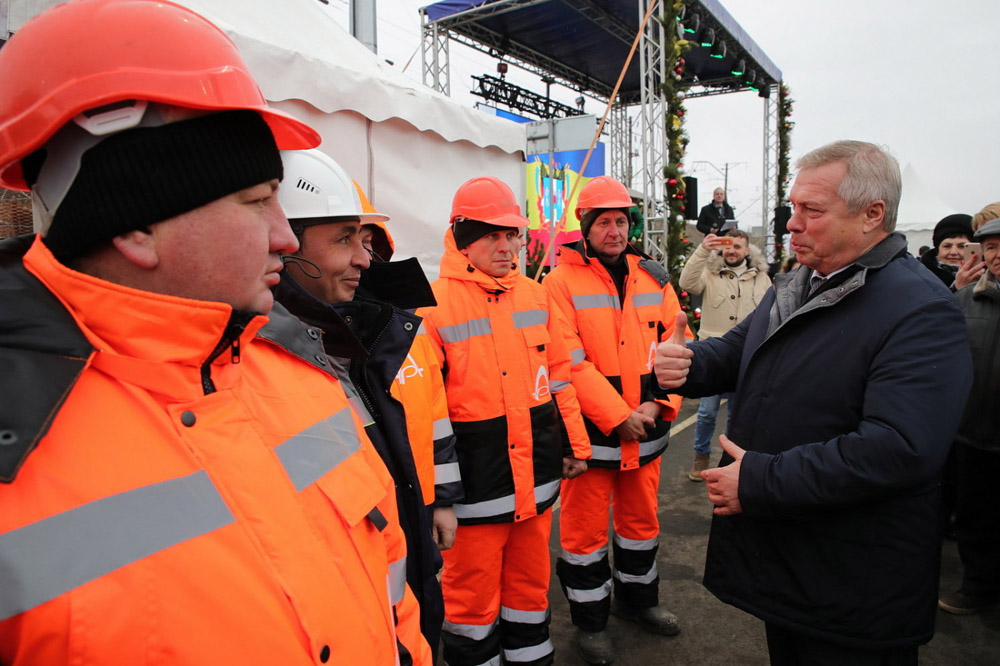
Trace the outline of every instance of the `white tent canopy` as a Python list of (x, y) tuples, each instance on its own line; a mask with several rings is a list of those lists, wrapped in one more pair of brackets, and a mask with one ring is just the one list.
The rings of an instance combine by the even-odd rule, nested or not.
[[(376, 208), (392, 217), (388, 225), (397, 242), (398, 257), (417, 256), (432, 277), (436, 275), (453, 192), (468, 178), (483, 175), (500, 177), (524, 198), (526, 134), (523, 126), (465, 107), (395, 71), (344, 30), (315, 0), (175, 0), (211, 20), (232, 38), (246, 60), (268, 101), (312, 125), (323, 137), (321, 148), (339, 162), (364, 187)], [(14, 33), (24, 21), (58, 2), (54, 0), (9, 0), (9, 29)], [(94, 30), (97, 26), (81, 26), (81, 30)]]
[(927, 187), (911, 165), (906, 165), (902, 172), (902, 194), (897, 219), (896, 229), (906, 234), (910, 253), (917, 256), (920, 247), (924, 245), (931, 246), (933, 227), (944, 217), (956, 212), (947, 204)]

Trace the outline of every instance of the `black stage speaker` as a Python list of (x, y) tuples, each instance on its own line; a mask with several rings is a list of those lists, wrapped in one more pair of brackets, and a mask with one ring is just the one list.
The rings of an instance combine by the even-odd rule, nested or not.
[(684, 176), (685, 188), (685, 218), (688, 220), (697, 220), (699, 213), (698, 205), (697, 178), (692, 176)]
[(787, 234), (787, 224), (791, 216), (791, 210), (790, 206), (785, 205), (779, 206), (775, 209), (774, 226), (774, 232), (776, 236), (781, 236)]

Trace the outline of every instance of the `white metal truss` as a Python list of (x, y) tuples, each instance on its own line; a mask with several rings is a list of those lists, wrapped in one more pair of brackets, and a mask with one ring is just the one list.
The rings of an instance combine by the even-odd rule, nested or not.
[(421, 8), (422, 38), (421, 46), (422, 66), (422, 83), (427, 86), (450, 97), (450, 36), (448, 30), (429, 21), (424, 8)]
[[(664, 167), (668, 160), (666, 127), (668, 108), (660, 86), (667, 76), (667, 36), (664, 28), (665, 12), (663, 1), (659, 0), (643, 34), (639, 49), (640, 63), (640, 99), (641, 183), (643, 198), (643, 214), (645, 219), (644, 248), (647, 254), (661, 261), (666, 261), (666, 242), (669, 208), (665, 199), (667, 194), (665, 184)], [(645, 0), (638, 0), (637, 4), (641, 23), (647, 8)]]
[(614, 104), (611, 109), (608, 125), (610, 132), (610, 175), (619, 180), (627, 186), (631, 188), (631, 129), (626, 106), (621, 104)]
[(771, 86), (770, 96), (763, 98), (763, 170), (762, 193), (762, 231), (764, 238), (764, 252), (766, 260), (771, 264), (775, 261), (776, 253), (774, 231), (775, 210), (779, 206), (777, 182), (779, 158), (778, 123), (778, 84)]

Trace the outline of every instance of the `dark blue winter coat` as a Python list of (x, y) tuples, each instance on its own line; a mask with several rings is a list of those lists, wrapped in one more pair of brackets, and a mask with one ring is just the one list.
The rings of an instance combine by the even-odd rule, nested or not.
[(919, 645), (933, 637), (941, 540), (937, 480), (960, 419), (972, 377), (964, 319), (948, 289), (906, 252), (905, 238), (893, 233), (827, 284), (803, 306), (811, 272), (807, 267), (778, 278), (758, 309), (723, 337), (689, 344), (695, 355), (683, 395), (696, 397), (733, 391), (727, 435), (747, 452), (740, 471), (739, 494), (743, 514), (713, 519), (703, 584), (719, 598), (781, 628), (859, 648)]

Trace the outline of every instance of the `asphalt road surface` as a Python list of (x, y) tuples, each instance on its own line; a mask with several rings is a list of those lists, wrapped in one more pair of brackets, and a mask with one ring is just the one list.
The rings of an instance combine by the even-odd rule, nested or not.
[[(662, 529), (658, 559), (661, 603), (678, 616), (682, 632), (672, 639), (647, 633), (627, 621), (611, 617), (608, 629), (617, 646), (617, 666), (662, 665), (674, 666), (765, 666), (769, 664), (762, 622), (744, 612), (720, 602), (701, 585), (711, 510), (703, 484), (689, 481), (687, 475), (693, 456), (693, 432), (698, 400), (688, 400), (672, 431), (671, 444), (663, 458), (660, 490), (660, 520)], [(1000, 666), (1000, 614), (1000, 610), (961, 618), (938, 611), (936, 635), (930, 643), (920, 649), (920, 666)], [(584, 664), (572, 646), (573, 628), (569, 620), (568, 606), (558, 584), (553, 565), (550, 599), (552, 614), (551, 634), (555, 649), (555, 664), (574, 666)], [(945, 541), (943, 548), (941, 587), (945, 594), (957, 588), (962, 576), (955, 542)], [(550, 547), (553, 562), (559, 553), (557, 508)], [(716, 436), (711, 464), (717, 464), (721, 452)], [(718, 435), (725, 421), (725, 403), (719, 414)]]

